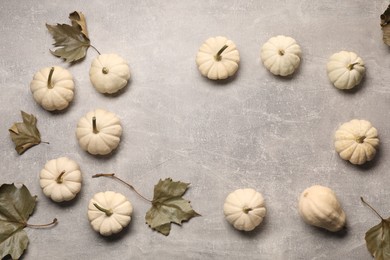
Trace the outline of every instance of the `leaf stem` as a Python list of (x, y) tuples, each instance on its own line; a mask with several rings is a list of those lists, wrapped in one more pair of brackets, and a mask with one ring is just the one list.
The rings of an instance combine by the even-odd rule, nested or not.
[(375, 212), (378, 217), (382, 220), (384, 220), (382, 216), (370, 205), (362, 198), (364, 197), (360, 197), (361, 201), (373, 211)]
[(216, 61), (220, 61), (222, 58), (221, 54), (222, 54), (223, 51), (227, 48), (228, 48), (228, 45), (224, 45), (217, 53), (214, 57)]
[(115, 173), (99, 173), (101, 174), (96, 174), (92, 176), (92, 178), (103, 177), (110, 177), (115, 179), (121, 182), (127, 186), (131, 189), (139, 196), (145, 200), (151, 203), (153, 201), (146, 198), (141, 194), (130, 184), (119, 178), (115, 176)]
[(95, 134), (99, 133), (99, 132), (96, 125), (96, 118), (94, 115), (92, 118), (93, 132)]
[(50, 143), (45, 141), (41, 141), (41, 143), (50, 144)]
[(92, 47), (100, 56), (101, 54), (95, 46), (91, 45), (89, 46)]
[(54, 87), (52, 83), (52, 76), (54, 72), (54, 69), (56, 68), (52, 67), (51, 67), (48, 78), (47, 85), (48, 88), (51, 89)]
[(108, 217), (112, 215), (113, 213), (111, 209), (106, 209), (102, 207), (96, 203), (93, 203), (94, 206), (99, 210), (105, 213)]
[(26, 223), (27, 228), (28, 227), (35, 228), (43, 228), (51, 226), (57, 224), (58, 222), (57, 218), (54, 218), (52, 222), (47, 224), (37, 224), (39, 225), (34, 224), (30, 224)]

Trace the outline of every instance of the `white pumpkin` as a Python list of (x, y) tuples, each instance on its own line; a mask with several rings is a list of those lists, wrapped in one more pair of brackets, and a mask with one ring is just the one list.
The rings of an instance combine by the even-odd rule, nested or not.
[(334, 143), (336, 151), (337, 151), (342, 159), (347, 160), (354, 164), (360, 165), (365, 163), (367, 161), (371, 161), (375, 157), (376, 151), (379, 145), (379, 142), (377, 130), (372, 125), (369, 121), (354, 119), (341, 125), (335, 134), (335, 143)]
[(299, 66), (301, 58), (301, 49), (294, 39), (287, 36), (280, 35), (271, 38), (262, 46), (260, 54), (261, 59), (264, 65), (271, 73), (275, 75), (286, 76), (293, 74), (294, 72)]
[(61, 158), (54, 159), (47, 162), (43, 168), (40, 173), (40, 185), (43, 190), (43, 193), (54, 201), (56, 202), (69, 201), (73, 199), (78, 194), (81, 189), (82, 179), (82, 175), (80, 171), (79, 165), (74, 161), (66, 157), (59, 157)]
[(329, 230), (330, 231), (335, 232), (341, 230), (345, 225), (346, 220), (346, 216), (334, 192), (330, 188), (318, 185), (314, 185), (304, 190), (300, 196), (299, 201), (299, 213), (305, 222), (311, 225)]
[(128, 81), (130, 78), (130, 70), (127, 62), (123, 58), (116, 54), (101, 54), (93, 60), (90, 69), (89, 73), (91, 82), (98, 92), (111, 94), (116, 92), (126, 86)]
[(67, 70), (61, 67), (57, 66), (47, 67), (40, 70), (35, 74), (31, 83), (30, 84), (30, 89), (33, 95), (35, 101), (48, 111), (61, 110), (65, 109), (73, 99), (74, 95), (74, 82), (71, 73)]
[(363, 60), (355, 53), (346, 51), (342, 51), (332, 55), (329, 59), (327, 66), (327, 73), (330, 80), (336, 88), (341, 89), (350, 89), (354, 87), (360, 83), (365, 73), (365, 68)]
[(104, 192), (100, 192), (94, 195), (94, 196), (90, 201), (88, 207), (88, 218), (93, 229), (99, 233), (104, 236), (109, 236), (115, 234), (119, 232), (130, 223), (133, 210), (132, 204), (122, 194), (111, 191)]
[(104, 155), (108, 154), (115, 149), (119, 145), (120, 139), (122, 133), (122, 129), (119, 118), (113, 113), (102, 109), (98, 109), (91, 111), (79, 120), (77, 127), (76, 134), (79, 143), (82, 149), (94, 155)]
[(263, 196), (258, 192), (253, 189), (247, 188), (245, 189), (238, 189), (228, 195), (223, 206), (224, 214), (228, 222), (233, 225), (236, 229), (246, 231), (251, 231), (260, 224), (265, 216), (266, 212), (265, 203)]
[(197, 54), (196, 59), (196, 63), (201, 74), (206, 77), (213, 80), (225, 79), (235, 74), (238, 69), (238, 66), (240, 59), (239, 53), (234, 43), (226, 38), (221, 36), (213, 37), (206, 40), (201, 46)]

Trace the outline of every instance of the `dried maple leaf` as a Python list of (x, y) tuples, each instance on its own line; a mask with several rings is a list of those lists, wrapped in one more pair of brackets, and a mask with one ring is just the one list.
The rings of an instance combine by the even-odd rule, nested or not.
[(15, 149), (19, 155), (23, 154), (26, 150), (32, 147), (41, 143), (40, 133), (36, 126), (37, 120), (35, 116), (28, 114), (23, 111), (21, 111), (23, 122), (14, 123), (9, 130), (12, 140), (15, 144)]
[[(28, 226), (34, 226), (27, 223), (28, 218), (32, 213), (36, 204), (36, 196), (32, 196), (24, 184), (21, 188), (17, 188), (14, 184), (4, 184), (0, 186), (0, 258), (2, 259), (9, 254), (13, 259), (17, 259), (21, 256), (28, 245), (29, 241), (27, 234), (23, 229)], [(42, 227), (58, 223), (55, 218), (52, 223), (44, 225), (38, 225), (34, 227)]]
[(383, 260), (390, 259), (390, 218), (385, 219), (380, 216), (378, 212), (374, 209), (361, 198), (362, 202), (364, 203), (374, 211), (381, 220), (381, 222), (370, 229), (366, 233), (365, 238), (368, 251), (374, 256), (376, 260)]
[(385, 43), (390, 46), (390, 4), (385, 11), (380, 17), (381, 21), (381, 25), (383, 33), (383, 39), (384, 43)]
[(65, 61), (70, 63), (81, 59), (85, 57), (88, 48), (91, 46), (90, 41), (86, 32), (86, 24), (84, 15), (80, 12), (72, 12), (69, 17), (71, 19), (72, 25), (64, 24), (60, 24), (52, 25), (46, 24), (47, 29), (52, 36), (55, 41), (54, 46), (58, 48), (53, 51), (51, 49), (51, 53), (56, 56), (65, 59)]
[(179, 182), (175, 182), (168, 178), (164, 180), (160, 180), (154, 188), (154, 196), (152, 202), (152, 206), (146, 214), (145, 218), (148, 225), (153, 229), (165, 235), (169, 235), (171, 227), (171, 223), (175, 223), (181, 225), (182, 221), (187, 221), (193, 217), (200, 215), (192, 209), (190, 202), (182, 198), (189, 185), (188, 183)]

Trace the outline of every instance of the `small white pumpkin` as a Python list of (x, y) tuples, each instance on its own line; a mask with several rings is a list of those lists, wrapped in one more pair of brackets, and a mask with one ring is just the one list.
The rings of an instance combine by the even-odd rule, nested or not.
[(91, 82), (98, 92), (111, 94), (116, 92), (126, 86), (128, 81), (130, 78), (130, 70), (127, 62), (123, 58), (116, 54), (101, 54), (93, 60), (90, 69), (89, 73)]
[(69, 201), (73, 199), (78, 194), (81, 189), (82, 179), (82, 175), (80, 171), (79, 165), (74, 161), (66, 157), (59, 157), (61, 158), (54, 159), (47, 162), (43, 168), (40, 173), (40, 185), (43, 190), (43, 193), (54, 201), (56, 202)]
[(363, 60), (355, 53), (346, 51), (342, 51), (332, 55), (329, 59), (327, 66), (327, 73), (330, 80), (336, 88), (341, 89), (350, 89), (354, 87), (360, 83), (365, 73), (365, 68)]
[(239, 53), (233, 41), (229, 40), (226, 37), (218, 36), (216, 37), (212, 37), (206, 40), (201, 46), (198, 52), (196, 57), (196, 61), (198, 68), (202, 75), (210, 79), (214, 80), (225, 79), (235, 74), (238, 69), (238, 66), (240, 59)]
[(228, 195), (223, 206), (224, 214), (228, 222), (233, 225), (235, 229), (246, 231), (251, 231), (260, 224), (265, 216), (266, 212), (265, 203), (263, 196), (258, 192), (253, 189), (247, 188), (245, 189), (238, 189)]
[(104, 155), (108, 154), (115, 149), (119, 145), (120, 139), (122, 133), (122, 129), (119, 118), (113, 113), (102, 109), (97, 109), (90, 112), (80, 119), (77, 126), (76, 135), (79, 143), (82, 149), (94, 155)]
[(57, 66), (47, 67), (40, 70), (35, 74), (31, 83), (30, 84), (30, 89), (33, 95), (35, 101), (48, 111), (61, 110), (65, 109), (73, 99), (74, 95), (74, 82), (71, 73), (67, 70), (61, 67)]
[(111, 191), (102, 192), (96, 193), (89, 203), (88, 208), (88, 218), (93, 229), (99, 233), (104, 236), (109, 236), (115, 234), (119, 232), (130, 223), (133, 210), (132, 204), (127, 199), (124, 195)]
[(330, 188), (318, 185), (314, 185), (304, 190), (300, 196), (299, 201), (299, 213), (305, 222), (311, 225), (329, 230), (330, 231), (335, 232), (340, 230), (344, 227), (346, 220), (346, 216), (344, 212), (339, 203), (335, 194)]
[(379, 146), (379, 142), (377, 130), (372, 125), (369, 121), (354, 119), (341, 125), (335, 134), (335, 143), (334, 143), (336, 151), (337, 151), (342, 159), (347, 160), (354, 164), (360, 165), (365, 163), (367, 161), (371, 161), (375, 156), (377, 147)]
[(275, 75), (286, 76), (293, 74), (294, 72), (299, 66), (301, 58), (301, 49), (294, 39), (287, 36), (280, 35), (271, 38), (262, 46), (260, 54), (261, 59), (264, 65), (271, 73)]

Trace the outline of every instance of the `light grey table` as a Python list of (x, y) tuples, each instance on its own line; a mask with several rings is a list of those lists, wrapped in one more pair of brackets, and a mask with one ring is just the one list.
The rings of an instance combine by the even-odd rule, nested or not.
[[(0, 131), (1, 183), (24, 183), (34, 195), (38, 195), (38, 203), (30, 222), (37, 223), (49, 222), (56, 216), (60, 223), (54, 228), (42, 230), (26, 229), (31, 241), (23, 259), (259, 259), (371, 259), (364, 242), (364, 232), (380, 221), (358, 198), (362, 195), (386, 217), (390, 215), (389, 141), (390, 89), (390, 50), (382, 43), (379, 16), (388, 5), (388, 1), (349, 0), (345, 1), (324, 0), (204, 1), (171, 0), (165, 1), (2, 1), (0, 10), (0, 94), (1, 126)], [(49, 53), (53, 41), (44, 23), (68, 23), (68, 14), (75, 10), (82, 11), (86, 16), (91, 42), (103, 53), (117, 53), (129, 62), (132, 78), (125, 91), (114, 97), (101, 95), (91, 86), (88, 73), (91, 61), (97, 54), (91, 48), (85, 60), (71, 67)], [(192, 219), (181, 227), (174, 225), (168, 238), (145, 226), (144, 216), (150, 206), (128, 188), (108, 179), (91, 179), (92, 175), (101, 172), (114, 172), (130, 182), (147, 196), (152, 197), (153, 186), (162, 178), (170, 177), (192, 184), (185, 196), (202, 216)], [(111, 156), (99, 158), (82, 151), (75, 137), (75, 130), (78, 119), (89, 111), (99, 107), (119, 114), (125, 131), (119, 149)], [(342, 234), (333, 234), (305, 225), (297, 213), (297, 200), (300, 193), (313, 184), (327, 185), (336, 192), (348, 217), (347, 231)], [(333, 147), (333, 135), (339, 125), (354, 118), (370, 120), (380, 133), (381, 147), (375, 161), (363, 167), (357, 167), (340, 159)], [(110, 239), (102, 237), (92, 230), (86, 216), (88, 202), (95, 192), (112, 190), (126, 194), (135, 208), (130, 226), (120, 235)], [(74, 77), (76, 86), (75, 99), (65, 112), (51, 113), (43, 110), (33, 99), (28, 87), (33, 75), (42, 67), (60, 65), (70, 70)], [(73, 203), (58, 205), (44, 196), (39, 185), (38, 176), (46, 161), (61, 156), (68, 156), (80, 164), (84, 179), (82, 191)], [(224, 35), (235, 42), (241, 54), (240, 68), (236, 77), (222, 83), (213, 82), (201, 76), (196, 67), (195, 58), (199, 46), (210, 36)], [(225, 198), (233, 189), (252, 187), (265, 196), (268, 212), (262, 226), (250, 233), (237, 232), (225, 221), (222, 209)], [(304, 52), (299, 72), (286, 79), (271, 75), (259, 61), (260, 46), (271, 37), (279, 34), (289, 35), (296, 39)], [(365, 80), (356, 91), (342, 92), (333, 87), (328, 80), (325, 67), (329, 55), (342, 50), (354, 51), (364, 59), (367, 69)], [(36, 115), (42, 138), (51, 144), (36, 146), (20, 157), (15, 151), (7, 130), (13, 122), (20, 121), (20, 109)]]

